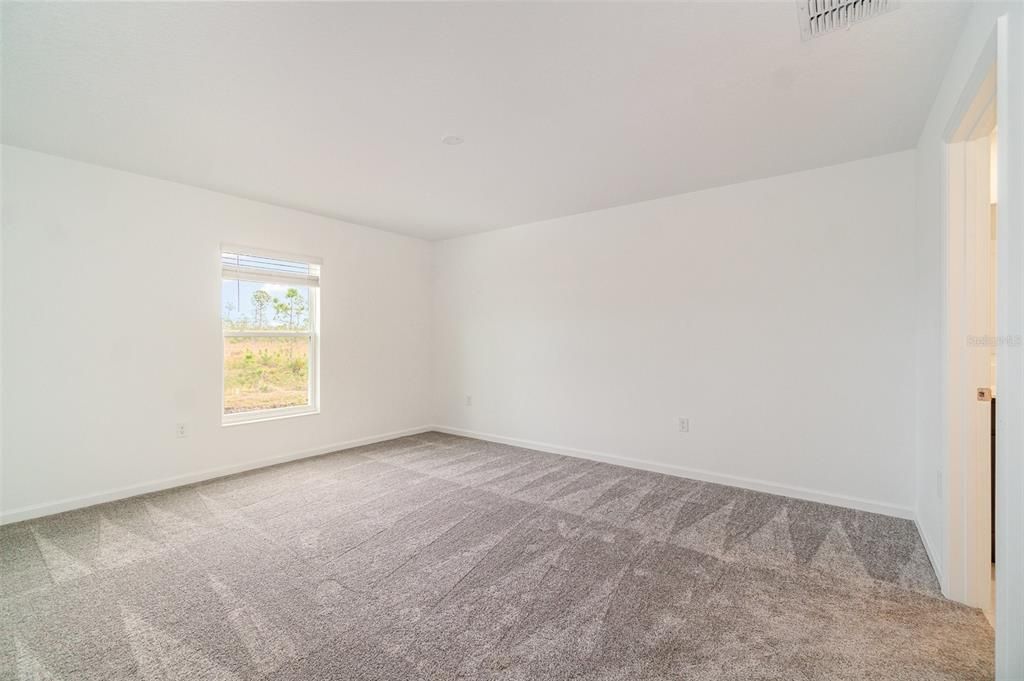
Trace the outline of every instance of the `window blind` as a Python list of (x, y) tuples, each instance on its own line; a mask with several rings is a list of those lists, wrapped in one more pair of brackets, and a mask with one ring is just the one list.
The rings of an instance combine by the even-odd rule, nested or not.
[(248, 250), (244, 251), (234, 249), (221, 251), (222, 278), (258, 282), (268, 282), (294, 286), (319, 287), (320, 262), (311, 258), (299, 259), (288, 259), (277, 256), (262, 255)]

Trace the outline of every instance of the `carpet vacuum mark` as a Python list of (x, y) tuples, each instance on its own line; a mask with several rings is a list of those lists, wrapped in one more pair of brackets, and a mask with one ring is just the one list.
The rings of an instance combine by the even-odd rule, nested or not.
[(910, 521), (437, 433), (426, 433), (0, 528), (0, 679), (418, 680), (477, 679), (535, 680), (880, 680), (965, 681), (993, 678), (993, 634), (981, 612), (943, 599), (919, 537)]

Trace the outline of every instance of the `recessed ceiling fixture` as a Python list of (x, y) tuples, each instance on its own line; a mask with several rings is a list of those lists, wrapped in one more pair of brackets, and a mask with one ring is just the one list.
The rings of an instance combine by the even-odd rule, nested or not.
[(898, 0), (797, 0), (801, 35), (804, 41), (835, 31), (849, 28), (854, 24), (880, 15), (896, 9), (899, 5)]
[(442, 143), (446, 145), (453, 146), (459, 145), (463, 143), (464, 139), (462, 137), (454, 135), (447, 135), (442, 138)]

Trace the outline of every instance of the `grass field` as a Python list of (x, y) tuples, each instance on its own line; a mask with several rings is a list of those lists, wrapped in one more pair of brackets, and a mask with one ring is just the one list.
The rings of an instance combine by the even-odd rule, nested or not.
[(304, 405), (308, 404), (308, 375), (309, 369), (308, 344), (305, 338), (247, 338), (229, 337), (224, 339), (224, 413), (232, 413)]

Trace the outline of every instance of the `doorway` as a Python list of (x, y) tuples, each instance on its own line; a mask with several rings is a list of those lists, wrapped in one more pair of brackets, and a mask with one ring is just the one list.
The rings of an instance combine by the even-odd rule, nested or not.
[(997, 331), (998, 229), (997, 155), (997, 72), (993, 59), (984, 65), (984, 75), (948, 138), (948, 258), (949, 380), (948, 391), (950, 422), (950, 503), (951, 555), (948, 596), (982, 609), (991, 623), (995, 622), (995, 596), (997, 548), (995, 544), (996, 476), (998, 472), (995, 410), (998, 398), (997, 369), (1001, 349), (1010, 339), (1001, 338)]

